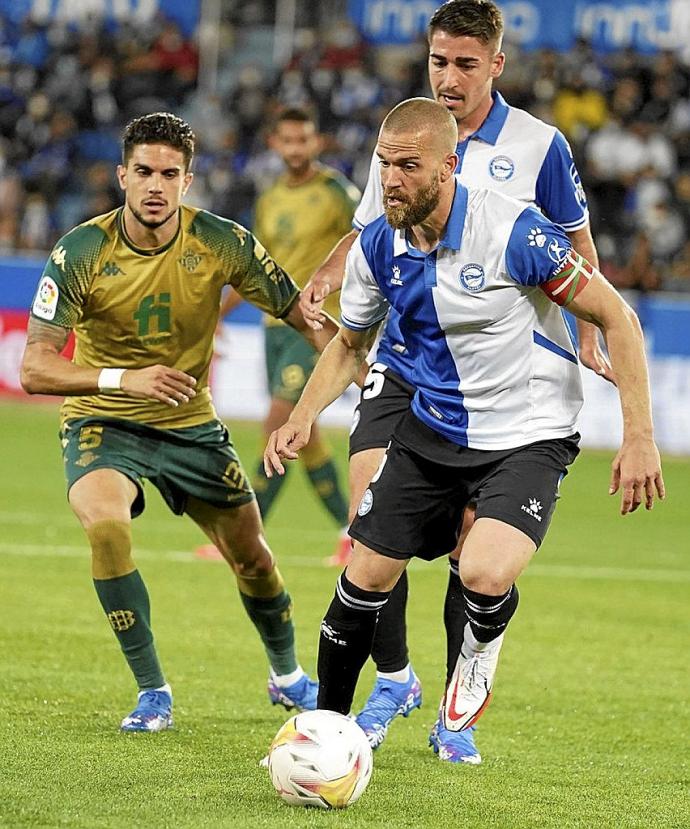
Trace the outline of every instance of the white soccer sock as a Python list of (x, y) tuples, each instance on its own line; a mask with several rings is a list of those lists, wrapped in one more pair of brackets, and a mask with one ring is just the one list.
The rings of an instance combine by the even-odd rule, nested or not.
[(410, 672), (411, 668), (409, 663), (402, 669), (394, 672), (387, 672), (377, 671), (377, 677), (391, 681), (407, 684), (410, 680), (411, 676)]
[(140, 690), (138, 693), (138, 699), (145, 693), (150, 690), (162, 692), (167, 692), (170, 696), (172, 700), (172, 693), (171, 686), (167, 683), (157, 688)]
[(503, 633), (499, 636), (489, 642), (482, 642), (476, 639), (471, 628), (470, 623), (467, 623), (464, 629), (464, 635), (461, 652), (465, 657), (469, 657), (473, 655), (487, 650), (495, 646), (500, 646), (504, 635)]
[(272, 677), (278, 687), (285, 688), (290, 686), (301, 679), (305, 672), (299, 664), (293, 672), (283, 675), (279, 675), (272, 671), (271, 670)]

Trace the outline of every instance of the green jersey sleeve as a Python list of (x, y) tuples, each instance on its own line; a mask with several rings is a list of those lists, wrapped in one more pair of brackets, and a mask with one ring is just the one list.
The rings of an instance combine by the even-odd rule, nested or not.
[(339, 228), (343, 235), (349, 232), (352, 228), (352, 222), (353, 216), (361, 198), (361, 194), (357, 187), (346, 178), (334, 170), (328, 182), (329, 190), (333, 199)]
[(299, 292), (299, 288), (289, 275), (280, 267), (251, 232), (233, 221), (201, 211), (194, 220), (194, 231), (215, 253), (221, 261), (225, 273), (226, 283), (232, 286), (243, 298), (271, 316), (281, 318), (287, 314)]
[(101, 250), (107, 239), (105, 233), (98, 227), (91, 225), (80, 225), (59, 240), (52, 251), (46, 264), (31, 305), (31, 316), (68, 329), (73, 328), (77, 322), (85, 303), (93, 273)]

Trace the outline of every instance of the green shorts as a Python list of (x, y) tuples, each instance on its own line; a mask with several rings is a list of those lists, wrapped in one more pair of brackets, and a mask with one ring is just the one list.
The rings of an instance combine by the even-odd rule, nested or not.
[(303, 336), (287, 325), (265, 326), (265, 350), (266, 368), (270, 395), (296, 404), (313, 370), (319, 355)]
[(132, 480), (138, 488), (138, 494), (132, 505), (131, 512), (133, 518), (143, 513), (145, 504), (142, 478), (146, 478), (156, 486), (174, 514), (184, 514), (188, 495), (220, 508), (236, 507), (251, 501), (255, 496), (225, 426), (217, 419), (194, 427), (163, 430), (137, 422), (114, 418), (93, 418), (69, 419), (64, 425), (60, 434), (68, 488), (83, 476), (96, 469), (105, 468), (118, 470)]

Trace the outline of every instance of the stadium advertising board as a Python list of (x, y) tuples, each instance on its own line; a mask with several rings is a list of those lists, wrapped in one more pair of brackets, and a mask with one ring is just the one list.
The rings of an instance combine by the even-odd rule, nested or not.
[[(525, 49), (550, 48), (562, 51), (572, 48), (578, 38), (586, 38), (597, 50), (606, 51), (632, 47), (643, 53), (685, 47), (690, 36), (690, 2), (686, 0), (554, 0), (498, 0), (505, 17), (507, 38)], [(437, 0), (348, 0), (349, 15), (367, 41), (379, 44), (404, 44), (412, 42), (424, 35), (427, 21), (439, 4)]]
[(0, 309), (0, 395), (22, 395), (19, 379), (20, 363), (26, 340), (27, 312), (14, 310)]
[(84, 21), (95, 17), (102, 18), (113, 24), (124, 21), (142, 25), (151, 22), (156, 16), (161, 15), (177, 22), (186, 35), (192, 34), (199, 20), (201, 0), (82, 0), (78, 2), (71, 0), (0, 0), (0, 15), (11, 22), (17, 24), (28, 18), (40, 24), (56, 22), (78, 25)]

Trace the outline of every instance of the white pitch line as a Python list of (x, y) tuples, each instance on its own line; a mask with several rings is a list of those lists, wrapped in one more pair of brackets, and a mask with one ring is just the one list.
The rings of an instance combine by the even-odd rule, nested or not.
[(661, 570), (638, 568), (592, 567), (594, 566), (532, 564), (522, 576), (530, 576), (589, 580), (593, 579), (604, 580), (640, 581), (659, 582), (690, 582), (690, 570)]
[[(171, 514), (169, 518), (157, 519), (146, 514), (141, 521), (133, 524), (135, 533), (139, 526), (160, 533), (167, 533), (176, 535), (182, 516), (175, 516)], [(45, 520), (34, 513), (26, 511), (22, 512), (0, 512), (0, 527), (25, 526), (34, 526), (41, 527), (45, 526)], [(301, 529), (287, 529), (280, 532), (287, 537), (297, 536), (310, 541), (318, 541), (327, 537), (331, 540), (327, 543), (332, 543), (333, 534), (329, 535), (321, 529)], [(80, 526), (76, 517), (69, 512), (62, 514), (50, 516), (50, 527), (67, 527), (76, 529)], [(270, 528), (267, 533), (271, 535)], [(183, 520), (188, 521), (185, 517)]]
[[(566, 565), (532, 564), (522, 577), (593, 580), (657, 582), (669, 583), (690, 582), (690, 570), (660, 570), (637, 568), (594, 567), (590, 566)], [(87, 546), (46, 544), (4, 543), (0, 542), (0, 554), (31, 557), (86, 558), (89, 553)], [(205, 564), (195, 557), (192, 550), (154, 550), (135, 546), (134, 554), (137, 559), (169, 561), (198, 564)], [(324, 569), (323, 556), (277, 556), (282, 566)], [(411, 566), (416, 570), (422, 570), (426, 565), (420, 561), (412, 561)], [(221, 562), (205, 562), (212, 564)]]

